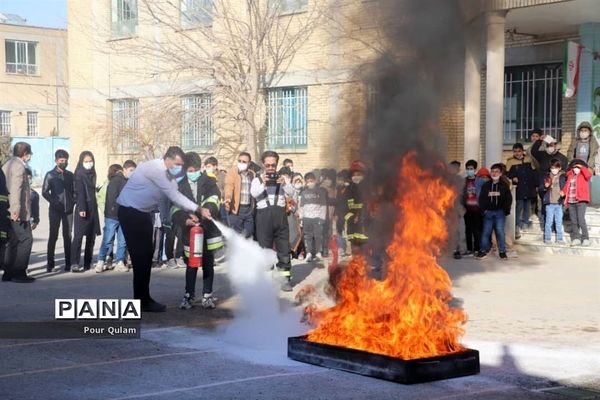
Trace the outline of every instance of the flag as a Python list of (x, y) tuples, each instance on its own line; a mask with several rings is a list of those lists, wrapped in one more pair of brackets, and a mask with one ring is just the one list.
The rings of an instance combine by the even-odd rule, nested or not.
[(568, 41), (566, 46), (563, 69), (563, 92), (565, 97), (569, 98), (574, 96), (576, 92), (579, 79), (580, 60), (583, 46), (571, 41)]

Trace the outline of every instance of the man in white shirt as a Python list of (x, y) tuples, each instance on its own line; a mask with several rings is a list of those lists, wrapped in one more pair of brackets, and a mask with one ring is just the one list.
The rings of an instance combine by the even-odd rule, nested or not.
[(291, 291), (291, 267), (289, 235), (289, 230), (286, 212), (286, 195), (291, 196), (295, 193), (293, 187), (285, 176), (279, 176), (276, 171), (280, 155), (273, 151), (265, 151), (261, 158), (265, 170), (264, 174), (253, 179), (250, 190), (251, 195), (256, 199), (256, 236), (261, 247), (271, 249), (275, 244), (278, 260), (277, 267), (284, 279), (281, 289), (285, 291)]
[(127, 182), (117, 199), (119, 205), (118, 216), (122, 228), (133, 265), (133, 276), (134, 298), (141, 300), (142, 311), (151, 312), (164, 312), (166, 307), (152, 299), (149, 292), (151, 269), (154, 248), (152, 244), (153, 232), (153, 214), (157, 209), (167, 213), (169, 201), (190, 213), (190, 218), (198, 220), (197, 214), (205, 218), (211, 218), (209, 210), (202, 208), (179, 192), (175, 178), (183, 174), (182, 170), (184, 153), (180, 147), (172, 146), (166, 152), (163, 159), (157, 159), (140, 164)]

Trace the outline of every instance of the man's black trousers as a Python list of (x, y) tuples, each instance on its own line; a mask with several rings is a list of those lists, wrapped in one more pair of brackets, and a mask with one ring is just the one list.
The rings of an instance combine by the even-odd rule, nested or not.
[(71, 266), (71, 245), (72, 241), (71, 234), (71, 230), (73, 222), (73, 213), (67, 213), (49, 209), (49, 234), (47, 248), (47, 267), (51, 268), (55, 268), (55, 249), (60, 227), (62, 223), (62, 234), (64, 247), (65, 265), (66, 269), (69, 270)]
[(256, 233), (258, 242), (261, 247), (271, 249), (275, 246), (278, 259), (277, 267), (284, 276), (290, 276), (291, 264), (290, 257), (291, 247), (289, 241), (289, 228), (285, 208), (277, 206), (270, 206), (263, 209), (258, 209), (256, 216)]
[(152, 301), (149, 291), (153, 253), (153, 217), (152, 213), (143, 212), (134, 208), (120, 206), (118, 213), (118, 218), (124, 234), (133, 267), (133, 290), (135, 299), (140, 299), (143, 306)]

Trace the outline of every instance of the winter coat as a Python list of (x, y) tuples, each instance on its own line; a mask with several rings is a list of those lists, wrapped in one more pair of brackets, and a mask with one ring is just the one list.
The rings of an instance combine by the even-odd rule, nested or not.
[(118, 205), (116, 200), (127, 181), (123, 174), (119, 170), (110, 180), (106, 188), (106, 194), (105, 201), (104, 214), (105, 218), (118, 219)]
[(0, 245), (5, 244), (8, 240), (8, 235), (11, 229), (11, 220), (9, 210), (9, 204), (8, 195), (9, 195), (6, 183), (6, 178), (1, 168), (0, 170)]
[(48, 201), (50, 208), (55, 211), (70, 214), (73, 212), (74, 202), (74, 176), (72, 172), (68, 171), (59, 172), (57, 167), (47, 173), (44, 179), (41, 196)]
[(540, 148), (544, 140), (537, 140), (531, 148), (531, 155), (538, 161), (539, 165), (538, 173), (540, 177), (545, 176), (546, 172), (550, 170), (550, 163), (552, 159), (557, 159), (561, 164), (561, 168), (564, 172), (568, 167), (568, 158), (559, 151), (557, 151), (553, 154), (549, 154), (545, 151), (540, 151)]
[[(576, 197), (577, 202), (590, 202), (590, 182), (592, 175), (588, 168), (581, 166), (580, 171), (576, 178)], [(563, 189), (563, 191), (565, 198), (565, 208), (569, 207), (568, 199), (571, 182), (571, 178), (575, 175), (572, 169), (569, 169), (566, 174), (566, 183)]]
[(484, 183), (481, 189), (481, 192), (479, 196), (479, 205), (482, 211), (497, 210), (503, 210), (505, 215), (509, 215), (512, 203), (512, 196), (509, 186), (500, 181), (494, 183), (492, 179), (489, 181)]
[[(96, 195), (96, 176), (90, 171), (86, 170), (83, 168), (79, 168), (75, 170), (74, 179), (75, 201), (75, 212), (77, 217), (74, 222), (74, 224), (82, 223), (89, 224), (93, 224), (93, 230), (96, 235), (101, 235), (100, 226)], [(86, 216), (82, 217), (78, 216), (80, 212), (86, 212)]]
[[(545, 187), (546, 179), (550, 179), (551, 182), (554, 177), (549, 171), (547, 174), (540, 179), (538, 190), (540, 194), (543, 198), (543, 205), (552, 204), (562, 204), (564, 199), (564, 195), (559, 199), (558, 203), (552, 203), (551, 198), (552, 186), (548, 187)], [(559, 191), (562, 192), (566, 183), (566, 175), (564, 171), (560, 171), (558, 174)]]
[[(588, 165), (590, 169), (594, 170), (596, 164), (596, 160), (599, 150), (599, 146), (597, 141), (594, 137), (593, 132), (589, 138), (589, 148), (588, 159), (583, 159)], [(567, 156), (570, 161), (576, 157), (577, 144), (582, 141), (579, 137), (579, 133), (578, 131), (576, 140), (572, 141), (572, 142), (568, 150)]]
[(529, 157), (524, 157), (521, 161), (513, 157), (507, 161), (507, 170), (508, 168), (507, 176), (511, 181), (515, 178), (517, 178), (516, 189), (516, 198), (519, 200), (532, 199), (536, 198), (536, 189), (538, 185), (539, 178), (533, 168)]

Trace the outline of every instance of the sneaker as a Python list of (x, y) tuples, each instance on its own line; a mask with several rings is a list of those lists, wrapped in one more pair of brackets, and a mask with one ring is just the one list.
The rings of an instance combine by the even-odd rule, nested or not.
[(201, 306), (206, 309), (212, 309), (216, 308), (216, 298), (209, 294), (210, 295), (205, 294), (202, 298), (201, 302)]
[(188, 293), (186, 293), (183, 298), (179, 306), (180, 309), (190, 310), (193, 306), (193, 298), (194, 296)]
[(177, 261), (174, 259), (169, 259), (166, 264), (167, 268), (171, 269), (175, 269), (178, 268)]
[(112, 257), (109, 256), (106, 258), (104, 270), (111, 270), (115, 268), (115, 266)]
[(488, 254), (487, 253), (483, 251), (479, 251), (475, 256), (476, 259), (483, 259), (487, 258)]
[(499, 252), (499, 258), (503, 260), (509, 259), (508, 258), (508, 257), (506, 253), (507, 252)]
[(544, 244), (547, 245), (551, 245), (552, 243), (552, 241), (550, 240), (544, 240)]
[(100, 273), (107, 269), (105, 265), (104, 261), (100, 260), (98, 260), (94, 268), (94, 269), (96, 273)]
[(469, 257), (474, 257), (475, 253), (476, 254), (475, 252), (467, 251), (461, 254), (462, 258), (463, 257), (471, 258)]
[(561, 240), (556, 240), (555, 244), (556, 243), (558, 245), (566, 245), (566, 242), (564, 240), (560, 239)]
[(301, 261), (305, 259), (305, 255), (302, 253), (300, 253), (297, 258), (297, 259)]
[(462, 257), (461, 253), (459, 251), (455, 251), (453, 254), (454, 259), (461, 259)]
[(312, 254), (311, 253), (307, 253), (305, 261), (308, 262), (314, 261), (313, 260), (314, 258)]
[(176, 268), (185, 268), (187, 267), (182, 257), (175, 259), (176, 264)]
[(120, 272), (128, 272), (129, 270), (128, 268), (123, 261), (118, 261), (116, 265), (115, 271)]
[(590, 242), (589, 239), (585, 239), (583, 240), (581, 245), (584, 247), (588, 247), (590, 246)]
[(71, 272), (76, 273), (80, 273), (85, 271), (84, 267), (77, 265), (72, 265), (71, 268)]
[(572, 248), (574, 246), (578, 246), (582, 244), (581, 240), (579, 239), (573, 239), (571, 243)]
[(323, 257), (322, 253), (319, 252), (315, 255), (314, 260), (315, 261), (320, 261)]
[(293, 288), (291, 284), (289, 279), (284, 282), (283, 282), (281, 286), (281, 290), (285, 292), (290, 292), (294, 289)]

